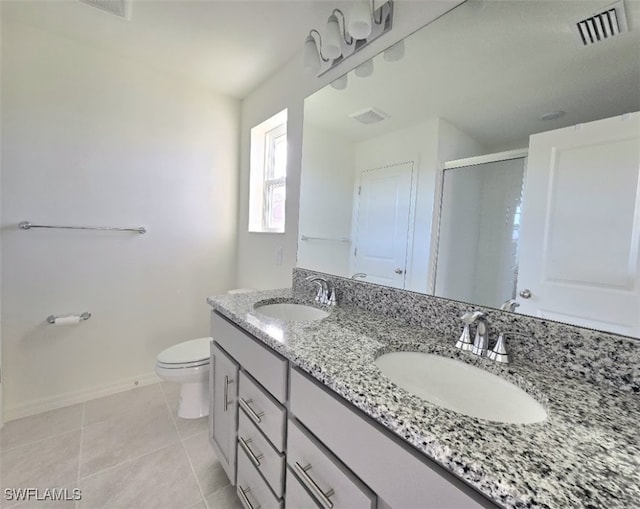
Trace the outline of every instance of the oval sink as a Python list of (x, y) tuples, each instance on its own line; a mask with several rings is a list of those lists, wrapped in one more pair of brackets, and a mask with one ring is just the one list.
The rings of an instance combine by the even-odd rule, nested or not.
[(430, 354), (415, 352), (395, 352), (379, 356), (375, 362), (383, 374), (405, 390), (427, 401), (450, 410), (473, 417), (506, 423), (533, 423), (545, 420), (547, 415), (545, 409), (534, 399), (521, 389), (503, 378), (457, 360)]
[(320, 320), (329, 316), (329, 313), (321, 309), (316, 308), (312, 306), (290, 303), (276, 303), (272, 304), (268, 304), (255, 306), (255, 310), (259, 313), (267, 316), (271, 318), (287, 321), (311, 321)]

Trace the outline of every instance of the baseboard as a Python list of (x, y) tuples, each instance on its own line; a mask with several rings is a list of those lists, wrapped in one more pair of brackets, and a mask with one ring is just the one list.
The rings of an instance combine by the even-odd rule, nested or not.
[(30, 401), (13, 407), (5, 408), (3, 417), (5, 422), (32, 415), (84, 402), (93, 399), (129, 390), (136, 387), (148, 385), (162, 381), (154, 372), (153, 372), (103, 385), (66, 393), (48, 398)]

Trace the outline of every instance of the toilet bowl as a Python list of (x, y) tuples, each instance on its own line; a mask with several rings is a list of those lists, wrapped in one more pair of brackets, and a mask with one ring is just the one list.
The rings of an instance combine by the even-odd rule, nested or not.
[(164, 380), (180, 383), (181, 388), (178, 412), (179, 418), (192, 419), (207, 416), (209, 412), (209, 391), (208, 387), (210, 350), (211, 337), (204, 337), (183, 342), (163, 350), (157, 357), (155, 369), (157, 375)]
[[(163, 380), (181, 383), (181, 388), (178, 412), (179, 418), (192, 419), (203, 417), (209, 415), (209, 369), (211, 337), (204, 337), (183, 342), (167, 348), (158, 354), (155, 368), (156, 374)], [(253, 292), (253, 289), (242, 288), (229, 290), (227, 294), (236, 294)]]

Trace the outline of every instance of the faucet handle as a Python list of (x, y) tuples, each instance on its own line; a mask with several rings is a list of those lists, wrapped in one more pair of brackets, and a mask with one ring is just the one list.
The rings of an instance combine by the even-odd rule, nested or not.
[(476, 329), (476, 333), (472, 349), (471, 350), (473, 354), (480, 356), (486, 356), (488, 348), (488, 328), (487, 323), (483, 315), (482, 317), (478, 317), (478, 324)]
[(485, 313), (478, 311), (474, 311), (476, 312), (468, 312), (462, 315), (460, 318), (467, 326), (471, 324), (480, 318), (484, 318), (486, 316)]
[(510, 363), (510, 356), (507, 350), (507, 348), (505, 336), (506, 332), (500, 332), (496, 343), (492, 349), (488, 354), (489, 359), (502, 363)]

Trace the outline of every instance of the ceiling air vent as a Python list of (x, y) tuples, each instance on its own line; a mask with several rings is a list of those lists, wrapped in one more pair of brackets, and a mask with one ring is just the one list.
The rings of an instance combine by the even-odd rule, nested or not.
[(583, 44), (587, 46), (603, 41), (624, 32), (628, 31), (627, 20), (623, 0), (621, 0), (606, 7), (589, 17), (581, 20), (576, 23), (577, 29)]
[(389, 115), (382, 111), (374, 107), (370, 107), (365, 109), (348, 115), (351, 118), (360, 122), (364, 124), (372, 124), (389, 118)]
[(131, 16), (131, 0), (80, 0), (81, 2), (118, 16), (125, 19), (129, 20)]

